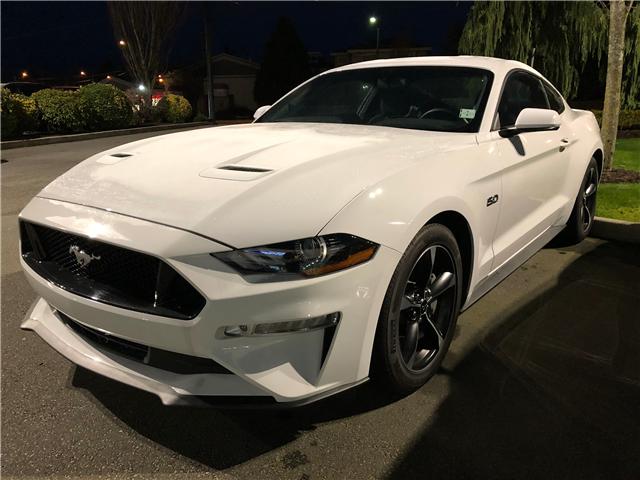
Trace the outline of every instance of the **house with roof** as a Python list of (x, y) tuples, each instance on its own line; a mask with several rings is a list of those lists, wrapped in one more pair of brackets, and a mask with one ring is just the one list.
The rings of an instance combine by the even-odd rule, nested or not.
[[(216, 111), (241, 110), (247, 110), (253, 112), (257, 107), (254, 97), (254, 89), (256, 78), (260, 65), (256, 62), (226, 53), (221, 53), (211, 57), (213, 77), (214, 103)], [(208, 95), (207, 86), (207, 80), (205, 76), (204, 83), (205, 100)]]

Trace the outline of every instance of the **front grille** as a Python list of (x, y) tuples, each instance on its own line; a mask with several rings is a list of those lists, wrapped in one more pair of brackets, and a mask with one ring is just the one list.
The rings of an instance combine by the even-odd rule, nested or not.
[(58, 311), (57, 314), (64, 323), (81, 337), (102, 348), (153, 367), (180, 374), (199, 374), (203, 373), (232, 374), (229, 370), (211, 359), (181, 354), (148, 346), (114, 336), (110, 334), (83, 325)]
[(20, 221), (22, 257), (35, 272), (56, 285), (75, 294), (117, 307), (179, 319), (193, 319), (205, 305), (205, 298), (169, 265), (155, 257), (92, 239), (28, 222)]

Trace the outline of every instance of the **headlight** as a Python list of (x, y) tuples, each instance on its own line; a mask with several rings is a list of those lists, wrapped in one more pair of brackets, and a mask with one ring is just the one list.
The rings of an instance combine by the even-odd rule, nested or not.
[(351, 267), (367, 261), (375, 255), (378, 245), (367, 240), (348, 234), (332, 234), (264, 246), (211, 254), (211, 255), (227, 264), (245, 276), (261, 276), (263, 280), (270, 280), (263, 275), (274, 275), (273, 282), (290, 278), (300, 278), (315, 277)]

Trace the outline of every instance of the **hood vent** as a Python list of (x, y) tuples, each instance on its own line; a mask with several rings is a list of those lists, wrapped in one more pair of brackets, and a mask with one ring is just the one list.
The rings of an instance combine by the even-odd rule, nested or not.
[(223, 170), (227, 170), (243, 172), (262, 173), (266, 173), (272, 171), (271, 169), (262, 168), (258, 167), (247, 166), (237, 165), (228, 165), (217, 168)]
[(206, 178), (212, 178), (225, 180), (246, 181), (252, 181), (272, 173), (273, 169), (233, 164), (216, 167), (211, 167), (199, 173), (199, 176)]
[(98, 158), (97, 158), (96, 162), (101, 164), (108, 165), (113, 165), (118, 163), (129, 157), (133, 156), (133, 154), (121, 152), (116, 153), (104, 155)]

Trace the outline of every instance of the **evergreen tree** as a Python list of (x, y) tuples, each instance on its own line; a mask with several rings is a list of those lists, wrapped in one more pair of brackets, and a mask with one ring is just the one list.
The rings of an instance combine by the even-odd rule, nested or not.
[(278, 20), (276, 28), (267, 42), (262, 63), (256, 78), (254, 94), (256, 101), (259, 105), (271, 104), (287, 92), (310, 76), (310, 70), (307, 52), (305, 47), (298, 35), (293, 24), (288, 18), (283, 17)]

